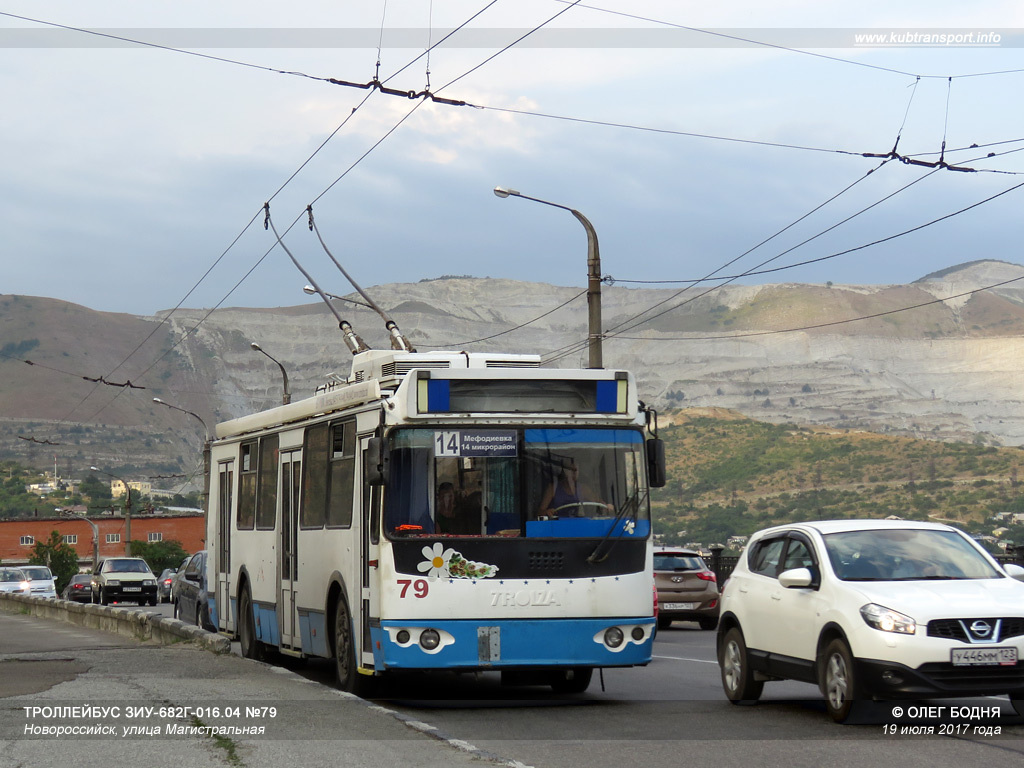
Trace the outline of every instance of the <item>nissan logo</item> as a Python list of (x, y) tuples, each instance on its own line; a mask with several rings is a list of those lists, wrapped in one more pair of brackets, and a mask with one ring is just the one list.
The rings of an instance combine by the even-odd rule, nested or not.
[(988, 636), (992, 629), (991, 625), (987, 622), (983, 620), (976, 620), (970, 625), (970, 629), (973, 635), (983, 638)]

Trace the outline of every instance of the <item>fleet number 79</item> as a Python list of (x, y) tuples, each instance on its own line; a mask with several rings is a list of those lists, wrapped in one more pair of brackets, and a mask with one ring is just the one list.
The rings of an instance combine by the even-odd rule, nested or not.
[(405, 598), (411, 585), (413, 592), (413, 596), (417, 598), (424, 598), (428, 595), (429, 587), (428, 582), (423, 579), (418, 579), (414, 581), (410, 579), (398, 579), (397, 582), (401, 587), (400, 598)]

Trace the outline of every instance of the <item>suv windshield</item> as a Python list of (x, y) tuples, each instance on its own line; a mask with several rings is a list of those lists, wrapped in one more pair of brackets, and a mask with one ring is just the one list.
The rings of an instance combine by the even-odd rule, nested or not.
[(985, 579), (1000, 578), (1001, 574), (962, 536), (954, 531), (915, 529), (890, 530), (867, 530), (828, 534), (824, 536), (826, 549), (833, 569), (839, 578), (846, 581), (881, 581), (959, 579)]
[(385, 498), (385, 527), (388, 535), (535, 536), (603, 537), (628, 525), (633, 536), (649, 533), (649, 514), (642, 434), (639, 430), (595, 428), (503, 429), (406, 429), (397, 430), (390, 435), (390, 476)]

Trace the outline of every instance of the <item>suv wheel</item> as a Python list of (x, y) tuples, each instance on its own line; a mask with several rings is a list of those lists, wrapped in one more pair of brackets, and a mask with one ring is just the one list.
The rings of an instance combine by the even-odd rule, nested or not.
[(1010, 700), (1013, 707), (1017, 714), (1024, 717), (1024, 697), (1016, 696), (1011, 696)]
[(851, 651), (844, 640), (838, 638), (831, 641), (826, 648), (824, 656), (822, 673), (823, 689), (827, 711), (834, 721), (840, 723), (846, 722), (850, 718), (859, 695)]
[(750, 666), (749, 659), (742, 632), (738, 627), (733, 627), (726, 632), (719, 651), (719, 661), (723, 688), (730, 702), (736, 704), (754, 704), (762, 693), (764, 683), (754, 679), (754, 673)]

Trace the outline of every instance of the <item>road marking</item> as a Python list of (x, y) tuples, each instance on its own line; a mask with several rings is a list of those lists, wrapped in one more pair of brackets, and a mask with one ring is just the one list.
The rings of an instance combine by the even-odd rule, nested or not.
[(688, 661), (702, 663), (713, 664), (717, 665), (719, 663), (717, 661), (713, 661), (683, 657), (675, 657), (669, 656), (653, 655), (652, 658), (660, 659), (673, 660)]

